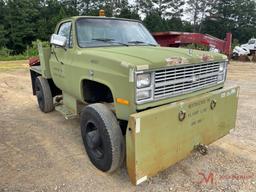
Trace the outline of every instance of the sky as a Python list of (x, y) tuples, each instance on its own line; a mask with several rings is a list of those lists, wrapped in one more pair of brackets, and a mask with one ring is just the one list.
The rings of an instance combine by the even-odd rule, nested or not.
[[(184, 20), (189, 21), (191, 20), (191, 15), (188, 14), (184, 12), (182, 18), (180, 19)], [(135, 0), (128, 0), (128, 2), (132, 4), (133, 2), (134, 4)], [(142, 16), (141, 14), (142, 20), (144, 18), (143, 14)], [(186, 7), (186, 3), (184, 6), (184, 10)]]

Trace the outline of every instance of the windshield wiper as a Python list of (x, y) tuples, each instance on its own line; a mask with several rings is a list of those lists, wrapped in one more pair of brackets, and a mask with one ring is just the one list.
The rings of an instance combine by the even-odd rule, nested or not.
[(149, 43), (141, 41), (135, 40), (137, 41), (130, 41), (127, 43), (141, 44), (143, 44), (153, 46), (158, 46), (155, 44)]
[(105, 38), (96, 38), (92, 39), (92, 40), (104, 42), (109, 43), (115, 43), (126, 46), (130, 46), (128, 44), (117, 41), (115, 39)]

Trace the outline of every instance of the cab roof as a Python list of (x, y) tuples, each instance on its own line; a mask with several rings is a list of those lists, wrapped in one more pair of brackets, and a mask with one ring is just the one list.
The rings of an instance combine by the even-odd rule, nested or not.
[(75, 20), (77, 20), (82, 18), (87, 19), (85, 18), (90, 19), (100, 19), (115, 20), (119, 20), (130, 21), (137, 22), (141, 22), (142, 21), (133, 19), (121, 18), (111, 17), (99, 16), (75, 16), (71, 17), (63, 19), (64, 20), (70, 19)]

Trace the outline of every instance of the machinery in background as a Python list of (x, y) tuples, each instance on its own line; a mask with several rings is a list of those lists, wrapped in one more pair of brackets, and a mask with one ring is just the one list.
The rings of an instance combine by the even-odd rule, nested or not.
[(246, 44), (242, 44), (241, 46), (236, 46), (233, 50), (232, 57), (234, 60), (245, 61), (251, 61), (256, 62), (256, 40), (255, 38), (251, 38)]
[(250, 54), (251, 55), (255, 54), (256, 50), (256, 39), (254, 38), (253, 38), (249, 40), (248, 43), (241, 45), (241, 48), (244, 48), (250, 51), (249, 55)]
[(245, 47), (236, 46), (233, 50), (232, 57), (232, 59), (237, 60), (246, 61), (250, 61), (249, 57), (247, 56), (250, 55), (250, 50)]
[(225, 40), (222, 40), (207, 34), (196, 33), (180, 32), (175, 32), (171, 31), (169, 32), (159, 32), (153, 33), (153, 35), (156, 40), (161, 46), (168, 47), (178, 47), (186, 45), (191, 44), (203, 45), (209, 47), (209, 51), (218, 52), (222, 53), (228, 56), (229, 58), (231, 55), (232, 50), (231, 48), (232, 38), (232, 34), (227, 32)]

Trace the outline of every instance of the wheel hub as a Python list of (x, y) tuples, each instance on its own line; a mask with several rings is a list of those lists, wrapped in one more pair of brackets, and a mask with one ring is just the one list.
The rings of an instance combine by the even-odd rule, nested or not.
[(90, 121), (87, 125), (86, 132), (86, 142), (91, 151), (96, 158), (99, 159), (103, 158), (104, 154), (103, 144), (100, 135), (99, 131), (95, 124), (91, 122)]

